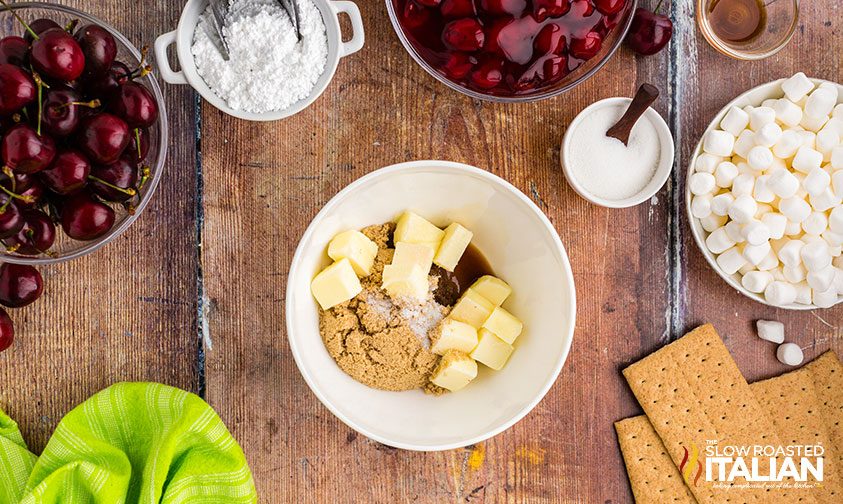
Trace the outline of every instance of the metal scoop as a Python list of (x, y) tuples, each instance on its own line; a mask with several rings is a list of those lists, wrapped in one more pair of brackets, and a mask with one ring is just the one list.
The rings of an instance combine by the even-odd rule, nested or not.
[[(229, 3), (229, 0), (209, 0), (212, 14), (211, 18), (206, 25), (206, 31), (214, 44), (218, 49), (224, 60), (228, 61), (230, 58), (230, 52), (229, 47), (222, 29), (225, 25), (225, 19)], [(298, 7), (294, 0), (278, 0), (279, 4), (283, 7), (290, 19), (297, 36), (297, 40), (301, 42), (300, 21)]]

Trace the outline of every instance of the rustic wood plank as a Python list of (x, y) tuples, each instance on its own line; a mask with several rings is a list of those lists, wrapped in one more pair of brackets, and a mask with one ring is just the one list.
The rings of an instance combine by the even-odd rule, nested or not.
[[(337, 502), (550, 501), (626, 502), (631, 498), (611, 422), (638, 410), (618, 371), (633, 356), (653, 349), (667, 333), (667, 195), (663, 192), (654, 203), (629, 210), (608, 210), (588, 205), (565, 184), (556, 151), (567, 124), (582, 107), (600, 98), (634, 93), (639, 62), (625, 49), (592, 80), (568, 94), (539, 104), (507, 106), (470, 101), (437, 83), (414, 64), (393, 33), (381, 2), (359, 2), (367, 27), (367, 47), (342, 63), (330, 88), (310, 109), (276, 124), (252, 124), (230, 119), (203, 102), (202, 121), (205, 220), (202, 235), (202, 259), (212, 350), (207, 351), (207, 397), (246, 449), (263, 501)], [(551, 393), (527, 418), (502, 435), (474, 447), (433, 454), (404, 452), (376, 444), (351, 431), (318, 402), (300, 377), (286, 342), (283, 307), (286, 276), (294, 248), (308, 223), (326, 201), (349, 182), (377, 168), (400, 161), (429, 158), (449, 159), (477, 165), (505, 177), (540, 204), (555, 224), (571, 256), (579, 291), (577, 334), (569, 360)], [(639, 65), (661, 89), (666, 89), (666, 53)], [(667, 100), (658, 107), (667, 116)]]
[[(14, 347), (0, 355), (0, 406), (18, 421), (31, 448), (40, 452), (61, 417), (77, 404), (104, 387), (122, 380), (155, 380), (193, 391), (198, 389), (197, 367), (196, 298), (195, 200), (195, 110), (193, 94), (188, 88), (164, 88), (171, 125), (170, 149), (165, 172), (153, 201), (136, 223), (114, 243), (85, 258), (40, 269), (45, 279), (45, 294), (35, 305), (11, 312), (18, 333)], [(115, 2), (104, 0), (78, 0), (63, 3), (91, 13), (115, 26), (137, 45), (152, 44), (154, 37), (175, 27), (182, 4), (177, 0), (152, 2)]]

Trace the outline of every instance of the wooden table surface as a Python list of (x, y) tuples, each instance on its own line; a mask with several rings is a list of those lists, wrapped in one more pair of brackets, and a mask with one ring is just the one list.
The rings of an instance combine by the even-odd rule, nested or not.
[[(714, 322), (749, 381), (785, 371), (775, 360), (773, 347), (754, 336), (754, 319), (778, 318), (810, 359), (831, 347), (843, 353), (843, 308), (796, 313), (764, 307), (733, 291), (709, 268), (691, 238), (684, 212), (683, 179), (689, 154), (711, 117), (736, 94), (750, 87), (799, 71), (843, 83), (840, 61), (843, 48), (838, 0), (802, 1), (800, 26), (788, 48), (763, 62), (737, 62), (716, 54), (696, 30), (692, 0), (667, 2), (676, 30), (669, 50), (642, 60), (623, 48), (596, 76), (567, 94), (535, 104), (501, 105), (472, 101), (440, 85), (412, 62), (391, 28), (382, 0), (357, 0), (364, 15), (367, 42), (362, 52), (342, 61), (330, 87), (314, 105), (291, 119), (271, 124), (246, 123), (221, 114), (185, 86), (164, 86), (171, 129), (169, 160), (159, 189), (146, 213), (119, 240), (93, 255), (42, 269), (47, 289), (40, 302), (13, 313), (19, 333), (14, 348), (0, 355), (0, 406), (19, 422), (32, 449), (39, 453), (64, 413), (97, 391), (121, 380), (156, 380), (198, 393), (214, 407), (246, 451), (263, 502), (630, 502), (632, 497), (611, 423), (640, 411), (619, 370), (702, 322)], [(570, 254), (578, 289), (577, 327), (572, 350), (556, 384), (532, 413), (508, 431), (476, 446), (439, 453), (409, 453), (373, 442), (349, 429), (320, 404), (299, 375), (285, 337), (283, 302), (288, 265), (301, 234), (322, 205), (346, 184), (379, 167), (406, 160), (434, 158), (466, 162), (501, 175), (534, 199), (555, 225)], [(658, 85), (663, 94), (656, 107), (670, 123), (678, 148), (675, 175), (653, 201), (625, 211), (590, 206), (565, 184), (556, 150), (567, 125), (578, 111), (599, 98), (630, 95), (644, 81)], [(175, 28), (184, 1), (74, 0), (63, 2), (108, 20), (137, 45), (152, 43), (157, 35)]]

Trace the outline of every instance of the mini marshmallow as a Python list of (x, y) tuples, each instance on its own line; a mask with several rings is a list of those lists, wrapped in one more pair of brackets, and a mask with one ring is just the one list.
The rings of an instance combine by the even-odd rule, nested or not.
[(831, 211), (828, 218), (828, 226), (830, 230), (836, 233), (843, 234), (843, 206), (838, 206)]
[(833, 169), (838, 170), (843, 170), (843, 146), (833, 147), (830, 159), (830, 163)]
[(762, 293), (773, 280), (772, 274), (766, 271), (750, 271), (741, 278), (741, 283), (744, 288), (753, 293)]
[(796, 132), (799, 137), (801, 142), (801, 146), (810, 148), (814, 149), (816, 145), (816, 134), (811, 131), (802, 130)]
[(756, 271), (758, 269), (753, 265), (748, 263), (738, 270), (738, 274), (741, 278), (748, 273), (752, 271)]
[(752, 265), (758, 265), (771, 251), (771, 247), (768, 240), (758, 245), (749, 244), (744, 247), (743, 254), (744, 258)]
[(742, 267), (747, 264), (747, 260), (743, 256), (737, 247), (732, 247), (721, 254), (717, 257), (716, 261), (718, 265), (725, 272), (730, 275), (734, 274)]
[[(732, 106), (724, 117), (719, 126), (721, 129), (730, 133), (736, 137), (749, 125), (749, 114), (738, 107)], [(800, 116), (801, 114), (801, 108), (800, 110)]]
[(771, 205), (764, 203), (758, 203), (756, 212), (755, 217), (759, 219), (765, 214), (773, 211), (773, 207)]
[[(774, 281), (782, 282), (786, 282), (786, 280), (783, 275), (782, 268), (776, 268), (770, 271), (774, 278)], [(766, 293), (766, 288), (765, 291)]]
[(794, 302), (796, 297), (796, 289), (791, 283), (776, 280), (770, 283), (766, 288), (764, 292), (764, 295), (767, 302), (774, 305), (781, 306), (790, 304)]
[[(805, 103), (804, 110), (804, 115), (813, 118), (820, 118), (825, 117), (831, 114), (836, 104), (837, 97), (827, 88), (821, 88), (812, 92)], [(752, 114), (750, 114), (750, 122), (752, 125)]]
[(826, 215), (822, 212), (813, 211), (801, 224), (803, 229), (807, 234), (819, 236), (820, 235), (827, 230), (828, 221)]
[(728, 215), (728, 212), (735, 199), (731, 193), (724, 193), (713, 197), (710, 206), (711, 212), (718, 216), (724, 216)]
[(798, 125), (802, 119), (803, 113), (802, 108), (786, 98), (778, 99), (773, 107), (776, 114), (776, 119), (783, 124), (789, 127), (793, 127)]
[[(754, 170), (759, 171), (763, 171), (767, 169), (772, 165), (774, 157), (772, 152), (768, 147), (757, 145), (750, 150), (747, 157), (748, 165)], [(823, 160), (820, 157), (820, 162)]]
[(801, 304), (808, 305), (812, 304), (812, 300), (813, 292), (809, 285), (803, 281), (795, 285), (797, 293), (795, 302)]
[(745, 239), (742, 232), (743, 225), (739, 223), (734, 221), (730, 221), (723, 227), (729, 239), (736, 243), (743, 243)]
[(833, 149), (840, 144), (840, 135), (835, 129), (829, 128), (825, 128), (817, 133), (816, 142), (816, 150), (822, 153), (824, 157), (824, 161), (830, 161)]
[(714, 173), (716, 184), (718, 187), (725, 188), (730, 188), (734, 179), (739, 173), (738, 168), (735, 164), (729, 161), (724, 161), (718, 165)]
[(766, 99), (762, 101), (761, 105), (762, 107), (766, 107), (773, 108), (773, 106), (777, 100), (778, 99), (769, 98), (771, 99)]
[(778, 346), (776, 354), (778, 359), (783, 364), (790, 366), (797, 366), (802, 364), (804, 358), (803, 353), (800, 347), (793, 343), (785, 343)]
[(778, 142), (783, 133), (782, 128), (774, 122), (765, 125), (754, 134), (753, 138), (756, 144), (756, 145), (770, 148)]
[(797, 192), (799, 190), (800, 184), (799, 180), (788, 170), (782, 170), (781, 169), (770, 173), (766, 184), (775, 194), (781, 198), (789, 198), (794, 196)]
[(809, 272), (821, 270), (832, 264), (832, 257), (830, 253), (828, 244), (823, 239), (810, 242), (805, 244), (800, 251), (800, 256), (803, 263)]
[(785, 230), (788, 220), (786, 216), (776, 212), (771, 212), (765, 214), (760, 217), (761, 222), (767, 227), (771, 239), (780, 239), (784, 236)]
[(773, 343), (780, 344), (784, 342), (784, 326), (781, 322), (775, 321), (758, 320), (756, 323), (757, 334), (762, 339)]
[[(810, 205), (803, 199), (797, 196), (796, 197), (786, 198), (782, 199), (779, 204), (779, 211), (788, 218), (789, 221), (802, 223), (801, 222), (809, 216), (812, 210)], [(731, 215), (731, 208), (730, 210), (730, 217)]]
[(836, 118), (841, 117), (843, 117), (843, 103), (842, 103), (835, 106), (832, 112), (832, 117)]
[(776, 195), (769, 186), (770, 175), (763, 175), (756, 178), (753, 190), (753, 196), (758, 202), (765, 203), (769, 203), (775, 201)]
[(830, 264), (826, 267), (815, 271), (809, 271), (806, 276), (806, 280), (809, 286), (816, 291), (826, 291), (832, 286), (835, 276), (836, 268)]
[(818, 87), (818, 89), (822, 89), (828, 91), (832, 94), (834, 101), (836, 102), (839, 96), (837, 85), (830, 82), (822, 82)]
[(732, 154), (735, 142), (735, 138), (731, 133), (720, 130), (711, 130), (706, 136), (703, 148), (705, 152), (718, 156), (726, 157)]
[(798, 131), (788, 130), (783, 132), (779, 139), (772, 148), (772, 150), (775, 156), (782, 159), (787, 159), (794, 155), (798, 149), (802, 144), (802, 139)]
[(779, 261), (775, 253), (771, 248), (767, 254), (759, 263), (755, 265), (758, 270), (766, 272), (774, 269), (779, 266)]
[(741, 132), (735, 141), (733, 147), (734, 153), (745, 159), (751, 148), (755, 146), (755, 142), (754, 133), (748, 129)]
[(767, 243), (771, 237), (770, 229), (759, 220), (751, 220), (743, 226), (741, 233), (748, 243), (752, 245), (759, 245), (763, 243)]
[(754, 108), (749, 112), (750, 128), (757, 133), (764, 125), (775, 122), (776, 116), (774, 109), (762, 106)]
[(700, 223), (704, 230), (710, 233), (726, 224), (728, 220), (728, 217), (724, 215), (718, 215), (713, 213), (708, 216), (700, 219)]
[(717, 229), (707, 237), (705, 242), (708, 249), (713, 253), (718, 254), (722, 253), (735, 246), (735, 241), (731, 239), (727, 233), (725, 228), (722, 227)]
[(830, 188), (827, 188), (817, 195), (811, 195), (809, 198), (810, 203), (814, 210), (823, 212), (841, 204), (841, 197), (837, 196)]
[(802, 72), (799, 72), (789, 78), (785, 79), (781, 85), (781, 87), (787, 98), (793, 102), (797, 102), (807, 95), (811, 91), (814, 89), (814, 85), (810, 79)]
[(805, 244), (802, 240), (796, 239), (794, 240), (790, 240), (781, 247), (778, 252), (778, 257), (784, 266), (793, 268), (801, 265), (802, 260), (801, 257), (801, 251)]
[(820, 131), (827, 123), (830, 118), (827, 116), (823, 116), (818, 118), (814, 118), (807, 115), (803, 115), (799, 126), (810, 132), (816, 133)]
[(798, 149), (794, 158), (791, 164), (794, 169), (806, 174), (811, 172), (813, 169), (821, 167), (823, 159), (822, 153), (804, 145)]
[(742, 195), (737, 197), (729, 209), (729, 217), (733, 220), (740, 223), (746, 223), (753, 219), (757, 210), (757, 203), (750, 195)]
[(783, 275), (787, 281), (795, 284), (801, 282), (806, 279), (807, 272), (803, 266), (801, 265), (794, 267), (783, 267)]
[(817, 195), (824, 191), (831, 184), (831, 176), (823, 169), (818, 167), (811, 170), (801, 184), (810, 195)]
[(698, 195), (693, 197), (691, 207), (692, 214), (699, 219), (705, 218), (711, 214), (711, 206), (712, 196), (708, 193), (703, 195)]
[(843, 234), (837, 233), (830, 230), (827, 230), (821, 234), (821, 237), (828, 243), (831, 248), (831, 246), (838, 247), (843, 245)]
[(689, 180), (689, 188), (693, 195), (698, 195), (709, 194), (715, 189), (716, 183), (714, 175), (707, 173), (698, 173), (700, 172), (692, 174)]
[(715, 169), (718, 165), (723, 159), (722, 157), (713, 155), (708, 153), (701, 153), (697, 158), (695, 165), (695, 171), (703, 173), (714, 173)]
[(823, 291), (813, 290), (813, 304), (820, 308), (829, 308), (835, 305), (839, 299), (837, 290), (833, 287)]
[[(750, 195), (753, 193), (755, 182), (755, 178), (752, 174), (745, 173), (740, 174), (733, 180), (731, 193), (736, 198), (746, 195)], [(798, 189), (798, 182), (797, 187)]]
[(788, 222), (785, 228), (785, 236), (799, 236), (803, 234), (800, 222), (794, 222), (788, 221)]

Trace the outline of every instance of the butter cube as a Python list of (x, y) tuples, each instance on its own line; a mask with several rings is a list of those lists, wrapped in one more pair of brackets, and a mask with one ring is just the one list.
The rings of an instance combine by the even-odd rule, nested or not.
[(348, 259), (342, 259), (327, 267), (314, 278), (311, 285), (312, 293), (324, 311), (328, 309), (353, 298), (362, 291), (362, 287), (351, 263)]
[(395, 243), (401, 242), (425, 244), (432, 248), (435, 254), (445, 234), (442, 230), (425, 219), (414, 213), (407, 211), (399, 219), (393, 237)]
[(429, 290), (429, 285), (428, 274), (417, 264), (412, 264), (407, 266), (401, 265), (385, 265), (383, 272), (383, 280), (382, 287), (392, 298), (409, 297), (424, 301), (427, 297)]
[(473, 233), (458, 223), (452, 223), (445, 229), (444, 236), (434, 259), (434, 263), (448, 271), (453, 272), (473, 237)]
[(395, 252), (392, 260), (392, 264), (400, 267), (409, 268), (413, 265), (417, 265), (423, 270), (425, 274), (428, 274), (431, 268), (434, 255), (433, 249), (424, 244), (420, 244), (405, 242), (397, 242), (395, 245)]
[(471, 288), (491, 302), (496, 306), (500, 306), (508, 297), (512, 291), (511, 287), (507, 283), (500, 279), (490, 275), (485, 275), (478, 279), (471, 287)]
[(491, 314), (495, 307), (492, 303), (469, 287), (462, 295), (448, 316), (451, 319), (466, 323), (478, 329), (479, 329), (486, 320)]
[(372, 266), (378, 250), (378, 246), (361, 232), (356, 230), (349, 230), (336, 235), (331, 241), (328, 247), (328, 254), (334, 261), (339, 261), (345, 258), (349, 260), (357, 275), (361, 277), (369, 275)]
[(482, 327), (493, 333), (508, 344), (512, 344), (522, 331), (523, 323), (506, 310), (497, 306), (487, 320), (483, 323)]
[(469, 354), (472, 358), (495, 370), (500, 370), (506, 363), (514, 348), (508, 343), (502, 340), (486, 329), (480, 329), (478, 337), (478, 346)]
[(454, 392), (463, 388), (472, 380), (477, 376), (477, 366), (476, 362), (463, 352), (451, 350), (444, 354), (431, 376), (430, 380), (433, 384)]
[(433, 342), (431, 346), (431, 351), (436, 354), (441, 355), (450, 350), (456, 350), (467, 353), (474, 349), (478, 341), (477, 329), (470, 325), (456, 320), (445, 318), (434, 331), (431, 338)]

